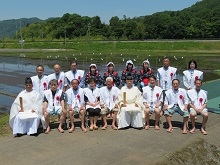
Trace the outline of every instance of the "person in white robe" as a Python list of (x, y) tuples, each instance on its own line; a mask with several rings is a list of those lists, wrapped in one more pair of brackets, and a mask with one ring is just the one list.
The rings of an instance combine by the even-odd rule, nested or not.
[(136, 128), (143, 128), (144, 124), (144, 117), (145, 119), (144, 113), (143, 98), (141, 94), (141, 93), (137, 87), (132, 85), (133, 83), (133, 77), (129, 75), (126, 78), (126, 85), (121, 88), (118, 98), (118, 103), (117, 103), (119, 107), (119, 111), (117, 115), (118, 127), (118, 129), (125, 128), (130, 126)]
[(42, 65), (38, 65), (36, 68), (37, 75), (36, 76), (32, 76), (31, 78), (33, 83), (33, 89), (40, 93), (40, 94), (43, 99), (44, 94), (44, 90), (47, 90), (48, 88), (49, 83), (48, 78), (48, 76), (43, 75), (44, 71), (44, 67)]
[(169, 127), (167, 130), (168, 133), (171, 133), (173, 130), (170, 115), (173, 115), (175, 111), (176, 112), (183, 116), (183, 129), (182, 133), (185, 134), (187, 134), (187, 125), (189, 116), (188, 107), (188, 98), (186, 90), (182, 88), (179, 88), (180, 84), (180, 82), (178, 79), (174, 79), (172, 82), (172, 89), (167, 90), (166, 93), (164, 108), (164, 114), (166, 118)]
[(17, 134), (26, 134), (27, 132), (27, 135), (36, 134), (38, 129), (39, 124), (42, 117), (42, 103), (43, 99), (42, 98), (38, 92), (32, 89), (33, 88), (33, 84), (31, 78), (26, 78), (25, 83), (25, 90), (19, 93), (17, 97), (11, 106), (9, 123), (13, 131), (13, 135), (17, 137)]
[(152, 75), (152, 76), (149, 77), (149, 84), (151, 85), (143, 87), (143, 103), (145, 107), (145, 119), (146, 123), (145, 126), (145, 130), (148, 130), (150, 127), (149, 121), (151, 113), (155, 113), (155, 127), (154, 125), (155, 130), (159, 130), (160, 129), (159, 124), (160, 115), (161, 109), (160, 104), (161, 106), (160, 98), (162, 94), (162, 89), (159, 87), (155, 85), (156, 81), (156, 77)]
[(113, 86), (114, 82), (112, 77), (107, 77), (106, 80), (106, 86), (100, 88), (100, 97), (101, 111), (102, 119), (104, 124), (103, 125), (102, 130), (106, 130), (108, 126), (107, 122), (106, 115), (110, 113), (111, 115), (112, 113), (112, 128), (113, 130), (117, 130), (116, 122), (117, 118), (118, 107), (117, 103), (118, 95), (120, 91), (117, 87)]
[(73, 79), (71, 83), (72, 84), (72, 88), (68, 89), (66, 92), (67, 101), (69, 112), (70, 120), (71, 124), (71, 128), (69, 129), (69, 133), (71, 133), (75, 130), (74, 123), (74, 113), (79, 114), (79, 117), (81, 121), (81, 127), (82, 131), (86, 133), (87, 131), (85, 127), (85, 114), (84, 91), (83, 89), (79, 87), (79, 83), (78, 79)]
[(96, 130), (98, 129), (97, 122), (98, 118), (100, 114), (101, 109), (100, 104), (100, 89), (95, 87), (96, 81), (94, 78), (90, 78), (88, 81), (89, 85), (87, 88), (84, 88), (84, 92), (85, 92), (84, 96), (84, 100), (86, 105), (86, 111), (87, 111), (89, 115), (90, 125), (89, 130), (91, 131)]
[(194, 134), (193, 133), (195, 132), (195, 118), (197, 115), (201, 115), (203, 118), (201, 129), (201, 133), (204, 135), (207, 135), (207, 131), (205, 129), (206, 124), (208, 120), (208, 116), (207, 101), (207, 91), (201, 89), (202, 84), (202, 80), (200, 79), (196, 79), (195, 82), (195, 88), (191, 90), (188, 90), (188, 94), (190, 101), (190, 117), (192, 125), (192, 130), (191, 128), (190, 133)]
[(61, 68), (59, 64), (55, 64), (54, 67), (54, 73), (53, 73), (49, 75), (48, 76), (48, 82), (50, 82), (50, 80), (55, 79), (58, 81), (58, 89), (63, 90), (64, 90), (64, 82), (65, 76), (64, 72), (61, 71)]
[(202, 81), (203, 77), (203, 72), (198, 70), (197, 69), (197, 64), (195, 60), (191, 60), (189, 63), (188, 68), (188, 70), (183, 71), (183, 83), (187, 90), (188, 89), (194, 89), (195, 87), (195, 83), (194, 83), (196, 79), (201, 79)]
[(54, 80), (51, 80), (49, 86), (50, 84), (50, 89), (45, 91), (44, 92), (43, 108), (43, 112), (46, 122), (46, 129), (45, 134), (49, 134), (50, 130), (51, 132), (50, 125), (50, 115), (59, 115), (61, 116), (60, 121), (58, 128), (58, 131), (62, 133), (64, 133), (64, 131), (62, 128), (62, 126), (66, 118), (66, 111), (64, 107), (64, 94), (62, 90), (58, 89), (58, 82), (56, 79), (52, 79)]
[(79, 83), (80, 81), (79, 87), (83, 88), (84, 86), (84, 72), (86, 71), (82, 70), (78, 70), (77, 67), (77, 63), (76, 61), (72, 61), (70, 64), (71, 70), (66, 72), (65, 73), (65, 90), (63, 91), (66, 91), (66, 88), (71, 88), (71, 81), (74, 79), (78, 79)]

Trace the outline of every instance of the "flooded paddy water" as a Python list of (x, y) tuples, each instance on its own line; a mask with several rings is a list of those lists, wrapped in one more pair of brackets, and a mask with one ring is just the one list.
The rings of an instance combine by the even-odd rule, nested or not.
[[(69, 64), (71, 59), (62, 58), (58, 59), (49, 59), (48, 56), (43, 59), (42, 58), (38, 59), (33, 59), (25, 57), (25, 55), (17, 55), (19, 56), (7, 57), (0, 57), (0, 77), (1, 75), (0, 84), (0, 113), (5, 112), (9, 110), (11, 105), (14, 100), (14, 98), (18, 93), (24, 89), (24, 82), (25, 78), (36, 75), (36, 66), (40, 64), (44, 66), (45, 70), (44, 74), (47, 75), (53, 73), (53, 66), (56, 62), (60, 64), (63, 71), (65, 72), (69, 70)], [(86, 57), (86, 60), (80, 61), (78, 63), (78, 69), (82, 69), (88, 72), (89, 65), (92, 63), (96, 63), (98, 68), (99, 73), (103, 76), (103, 75), (106, 70), (106, 61), (102, 61), (102, 58), (94, 59)], [(131, 57), (124, 58), (118, 57), (111, 60), (115, 63), (116, 67), (115, 69), (120, 75), (125, 68), (125, 64), (128, 59), (132, 59), (138, 72), (141, 68), (142, 60), (137, 58), (135, 59)], [(208, 81), (213, 80), (220, 78), (220, 76), (209, 70), (204, 69), (204, 81)], [(158, 61), (155, 63), (156, 60), (161, 60), (157, 57), (148, 57), (149, 61), (151, 62), (151, 66), (155, 74), (157, 69), (162, 66), (162, 62), (159, 63)], [(186, 63), (184, 60), (181, 65), (174, 67), (178, 67), (177, 78), (179, 78), (181, 82), (182, 87), (182, 73), (186, 68)], [(171, 66), (175, 66), (171, 62)]]

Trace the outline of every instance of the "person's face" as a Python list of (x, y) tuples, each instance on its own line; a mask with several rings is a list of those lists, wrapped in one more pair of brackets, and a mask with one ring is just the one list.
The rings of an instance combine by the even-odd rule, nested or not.
[(128, 64), (128, 70), (131, 70), (133, 66), (132, 64)]
[(144, 61), (143, 67), (146, 69), (149, 67), (149, 64), (145, 62)]
[(56, 91), (58, 87), (58, 84), (54, 83), (49, 85), (51, 86), (50, 87), (52, 91)]
[(113, 82), (109, 80), (105, 82), (107, 83), (106, 84), (107, 88), (110, 88), (108, 89), (112, 88)]
[(96, 69), (94, 66), (91, 66), (91, 69), (90, 69), (92, 73), (95, 73)]
[(164, 67), (168, 67), (170, 63), (169, 59), (164, 59), (163, 62)]
[(172, 86), (174, 90), (178, 90), (179, 86), (179, 82), (176, 80), (174, 80), (172, 84)]
[(202, 82), (197, 80), (196, 82), (195, 80), (195, 83), (196, 89), (200, 89), (202, 85)]
[(38, 67), (36, 70), (38, 76), (42, 76), (42, 75), (44, 71), (42, 67)]
[(26, 84), (25, 87), (26, 91), (29, 92), (32, 90), (33, 85), (31, 84)]
[(72, 85), (73, 89), (77, 89), (79, 85), (79, 84), (77, 80), (73, 80), (72, 83)]
[(96, 82), (90, 82), (89, 85), (91, 89), (94, 89), (96, 84), (94, 83)]
[(113, 72), (114, 68), (112, 65), (109, 65), (108, 67), (108, 71), (111, 72)]
[(71, 66), (71, 68), (74, 72), (77, 68), (77, 67), (76, 63), (72, 63)]
[(155, 82), (156, 82), (154, 78), (150, 78), (149, 81), (151, 87), (154, 87), (155, 86)]
[(56, 75), (57, 73), (57, 76), (60, 72), (60, 66), (58, 65), (54, 65), (54, 71)]
[(194, 70), (195, 68), (195, 64), (193, 63), (190, 64), (190, 69)]
[(127, 87), (130, 87), (128, 88), (132, 87), (133, 81), (134, 80), (126, 80)]

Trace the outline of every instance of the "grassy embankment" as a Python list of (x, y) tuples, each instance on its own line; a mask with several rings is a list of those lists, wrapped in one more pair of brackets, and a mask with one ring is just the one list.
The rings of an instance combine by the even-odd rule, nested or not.
[(9, 125), (9, 114), (8, 113), (6, 114), (0, 114), (0, 136), (5, 136), (11, 133), (11, 129)]

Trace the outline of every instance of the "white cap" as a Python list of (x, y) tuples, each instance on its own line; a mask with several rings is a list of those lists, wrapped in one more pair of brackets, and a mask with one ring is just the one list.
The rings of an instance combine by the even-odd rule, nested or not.
[(133, 66), (133, 68), (135, 68), (134, 63), (133, 64), (132, 60), (128, 60), (126, 63), (126, 67), (129, 65), (127, 64), (132, 64)]
[(90, 69), (93, 65), (97, 70), (97, 68), (96, 64), (90, 64), (89, 68), (90, 66)]
[(144, 60), (142, 64), (143, 66), (144, 63), (148, 63), (148, 68), (150, 68), (150, 62), (147, 60), (149, 59), (145, 60)]

